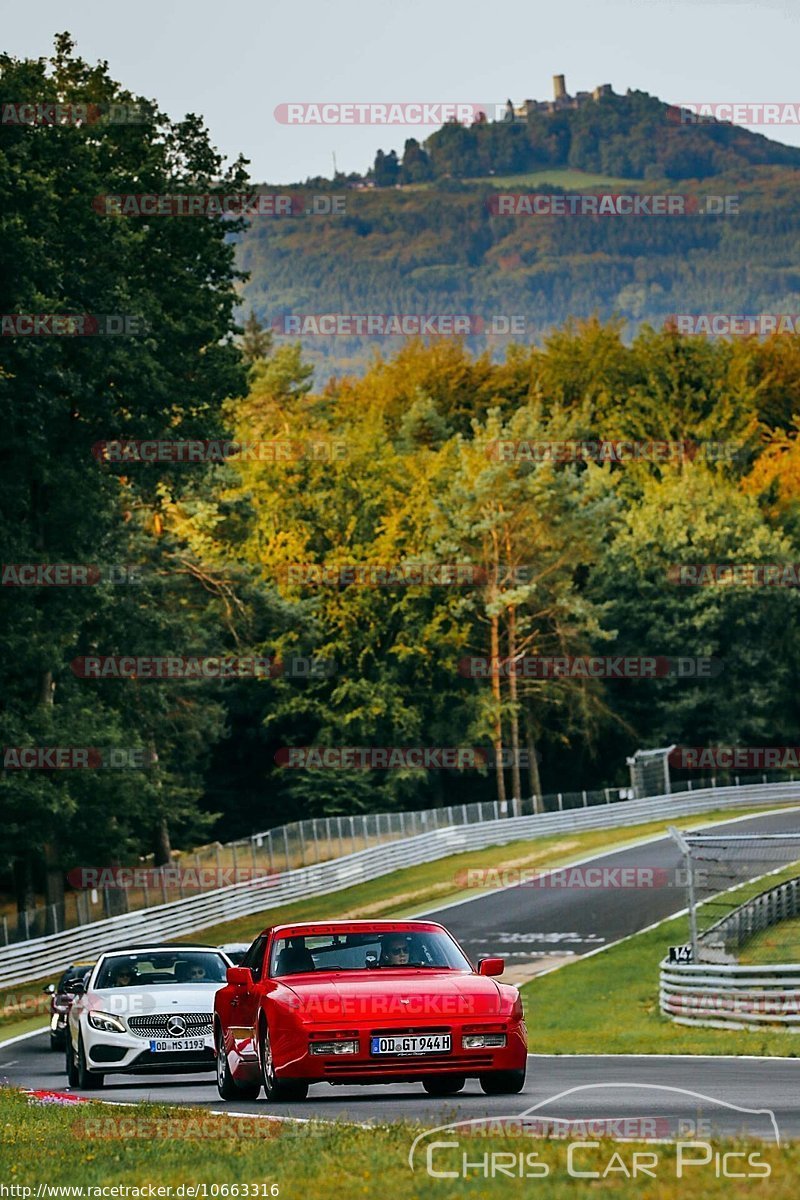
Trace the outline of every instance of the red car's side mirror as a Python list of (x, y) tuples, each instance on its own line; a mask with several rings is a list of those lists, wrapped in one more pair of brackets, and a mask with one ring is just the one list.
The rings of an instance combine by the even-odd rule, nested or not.
[(250, 968), (238, 966), (231, 966), (227, 968), (226, 977), (228, 984), (250, 987), (253, 983), (252, 975)]
[(485, 976), (497, 976), (503, 974), (505, 967), (505, 962), (503, 958), (497, 957), (489, 957), (478, 960), (478, 974)]

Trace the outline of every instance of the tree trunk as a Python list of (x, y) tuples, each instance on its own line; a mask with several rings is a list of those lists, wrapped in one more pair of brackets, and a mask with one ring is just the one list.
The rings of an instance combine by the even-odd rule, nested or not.
[(517, 685), (517, 680), (515, 668), (516, 646), (516, 611), (512, 604), (508, 611), (509, 682), (511, 737), (512, 763), (512, 810), (509, 815), (516, 815), (516, 806), (521, 805), (522, 795), (520, 768), (519, 737), (519, 719)]
[(542, 795), (535, 735), (533, 719), (529, 710), (525, 709), (525, 721), (528, 758), (529, 784), (535, 813), (542, 811), (541, 799)]
[[(52, 835), (42, 846), (45, 871), (45, 930), (46, 934), (62, 932), (64, 924), (65, 881), (61, 867), (58, 843), (56, 837)], [(40, 684), (40, 702), (43, 707), (53, 708), (55, 686), (51, 670), (43, 673)]]
[(167, 818), (163, 816), (158, 819), (154, 831), (154, 866), (157, 867), (169, 865), (171, 861), (171, 844)]
[(63, 932), (64, 922), (64, 900), (65, 896), (64, 875), (60, 864), (58, 846), (54, 841), (49, 841), (43, 845), (43, 856), (45, 867), (45, 934)]
[(491, 668), (492, 690), (496, 708), (494, 742), (497, 789), (498, 799), (502, 805), (506, 800), (505, 783), (503, 765), (502, 717), (502, 702), (500, 676), (500, 670), (499, 617), (494, 614), (491, 618)]
[(21, 937), (25, 937), (26, 929), (23, 914), (35, 907), (36, 899), (33, 884), (30, 855), (15, 860), (13, 864), (14, 887), (18, 914), (18, 932)]

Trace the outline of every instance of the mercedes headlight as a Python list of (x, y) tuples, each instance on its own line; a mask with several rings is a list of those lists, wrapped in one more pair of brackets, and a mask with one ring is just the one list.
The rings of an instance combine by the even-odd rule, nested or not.
[(89, 1024), (94, 1028), (101, 1031), (122, 1033), (126, 1032), (126, 1027), (122, 1019), (112, 1014), (94, 1010), (89, 1012), (88, 1017)]

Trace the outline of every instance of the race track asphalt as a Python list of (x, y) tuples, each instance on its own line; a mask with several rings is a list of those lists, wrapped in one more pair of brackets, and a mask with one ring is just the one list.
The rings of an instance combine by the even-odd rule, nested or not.
[[(539, 1056), (531, 1054), (524, 1093), (514, 1097), (487, 1097), (473, 1080), (456, 1097), (432, 1098), (416, 1084), (373, 1087), (314, 1085), (306, 1102), (281, 1105), (220, 1101), (212, 1076), (153, 1077), (110, 1076), (103, 1089), (88, 1096), (125, 1103), (149, 1101), (265, 1115), (365, 1122), (409, 1120), (432, 1126), (448, 1121), (489, 1116), (516, 1116), (534, 1107), (534, 1116), (593, 1121), (626, 1116), (669, 1123), (673, 1132), (679, 1119), (690, 1129), (699, 1120), (718, 1132), (732, 1133), (746, 1130), (773, 1140), (776, 1124), (782, 1138), (800, 1136), (800, 1059), (735, 1058), (735, 1032), (731, 1033), (732, 1057), (636, 1056)], [(448, 926), (473, 957), (499, 953), (512, 964), (534, 964), (543, 956), (568, 953), (579, 956), (634, 933), (685, 908), (684, 889), (679, 877), (680, 855), (670, 838), (660, 837), (648, 843), (591, 857), (591, 866), (605, 868), (605, 886), (513, 886), (424, 914)], [(46, 1033), (0, 1048), (0, 1080), (14, 1087), (66, 1090), (63, 1055), (49, 1051)], [(800, 811), (787, 809), (725, 824), (728, 832), (782, 832), (800, 829)], [(653, 869), (658, 886), (632, 888), (616, 886), (623, 868)], [(535, 1023), (529, 1029), (531, 1051), (536, 1049)], [(765, 1109), (775, 1114), (747, 1113), (739, 1109)]]

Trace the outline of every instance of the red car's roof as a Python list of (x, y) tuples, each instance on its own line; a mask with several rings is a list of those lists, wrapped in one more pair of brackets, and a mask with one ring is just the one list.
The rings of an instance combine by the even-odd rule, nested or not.
[(383, 933), (407, 930), (431, 932), (444, 929), (438, 923), (426, 921), (386, 920), (336, 920), (325, 922), (305, 922), (271, 926), (272, 935), (284, 937), (303, 936), (313, 936), (329, 934), (356, 933)]

